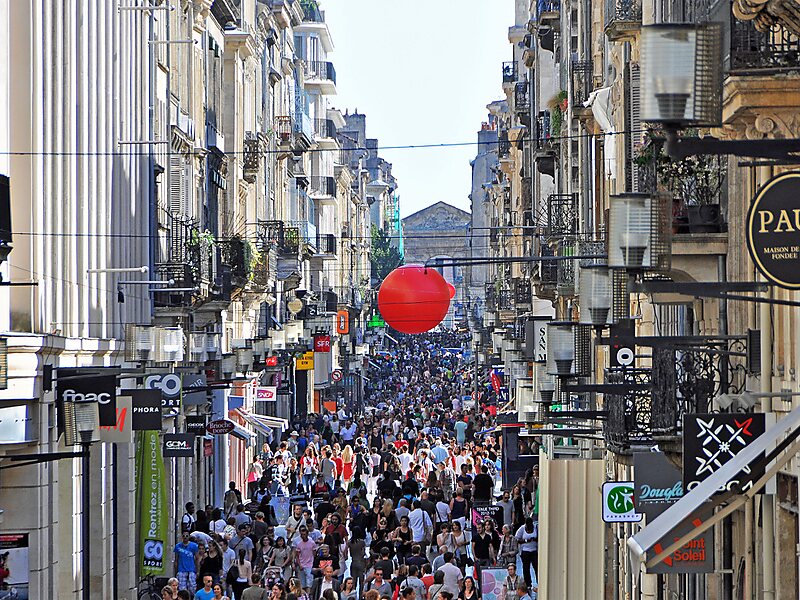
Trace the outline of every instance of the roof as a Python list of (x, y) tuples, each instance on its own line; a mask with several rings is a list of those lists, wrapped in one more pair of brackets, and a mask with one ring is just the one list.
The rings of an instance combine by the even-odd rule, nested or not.
[(435, 219), (442, 222), (443, 227), (437, 227), (435, 228), (449, 229), (456, 225), (461, 224), (465, 226), (471, 222), (471, 213), (441, 201), (420, 210), (402, 219), (402, 222), (405, 228), (415, 222), (422, 222), (431, 219)]

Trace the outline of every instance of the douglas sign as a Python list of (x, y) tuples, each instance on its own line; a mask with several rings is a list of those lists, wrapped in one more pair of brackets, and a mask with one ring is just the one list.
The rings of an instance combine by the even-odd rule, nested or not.
[(760, 272), (768, 279), (779, 286), (789, 289), (800, 289), (800, 228), (800, 172), (790, 172), (781, 174), (767, 182), (752, 201), (748, 215), (746, 228), (747, 246), (753, 260)]

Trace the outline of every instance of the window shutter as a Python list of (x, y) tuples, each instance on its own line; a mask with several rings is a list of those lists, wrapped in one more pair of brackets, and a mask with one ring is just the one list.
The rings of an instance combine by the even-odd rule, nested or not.
[(627, 154), (628, 154), (628, 168), (630, 180), (630, 185), (629, 189), (634, 192), (639, 192), (639, 169), (634, 160), (636, 156), (636, 151), (642, 140), (640, 110), (640, 72), (638, 63), (631, 63), (629, 67), (629, 84), (628, 88), (629, 98), (629, 109), (628, 113), (630, 117)]
[(184, 178), (183, 162), (180, 155), (170, 155), (170, 161), (169, 166), (170, 170), (169, 191), (169, 211), (172, 216), (178, 216), (184, 214), (182, 209), (184, 198), (183, 186), (185, 185)]

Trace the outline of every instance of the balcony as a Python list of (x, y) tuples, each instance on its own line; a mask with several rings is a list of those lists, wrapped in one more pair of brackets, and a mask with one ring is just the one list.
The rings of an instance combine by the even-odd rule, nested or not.
[(312, 223), (308, 221), (288, 221), (289, 229), (296, 230), (298, 238), (299, 248), (302, 253), (308, 255), (313, 255), (317, 250), (317, 235), (316, 226)]
[(274, 127), (279, 149), (285, 152), (291, 151), (293, 145), (294, 131), (294, 120), (290, 115), (275, 116)]
[(508, 133), (508, 129), (500, 129), (498, 132), (498, 155), (501, 160), (506, 158), (510, 155), (511, 144), (509, 140)]
[(236, 237), (224, 240), (220, 240), (216, 243), (218, 256), (218, 276), (224, 297), (229, 298), (234, 291), (244, 289), (247, 284), (252, 270), (253, 252), (249, 242)]
[(581, 119), (591, 115), (591, 109), (584, 107), (584, 103), (589, 97), (594, 88), (593, 75), (593, 67), (591, 61), (573, 61), (571, 64), (571, 75), (572, 91), (571, 104), (574, 117)]
[(281, 221), (259, 221), (259, 252), (267, 252), (270, 248), (274, 248), (279, 256), (297, 256), (299, 249), (299, 243), (300, 237), (299, 230)]
[(555, 145), (558, 140), (554, 140), (551, 131), (551, 114), (549, 110), (545, 110), (538, 113), (534, 127), (535, 144), (534, 153), (534, 159), (537, 165), (537, 169), (539, 173), (548, 175), (554, 178), (555, 172)]
[(337, 256), (337, 242), (335, 234), (317, 234), (316, 247), (317, 251), (317, 255), (324, 259), (326, 258), (331, 259), (335, 259)]
[(552, 194), (548, 196), (547, 203), (548, 218), (547, 231), (548, 238), (562, 238), (576, 235), (578, 231), (578, 223), (579, 219), (578, 208), (578, 195), (574, 193), (572, 194)]
[(605, 33), (610, 41), (631, 41), (639, 30), (641, 26), (642, 18), (642, 9), (641, 0), (605, 0)]
[(732, 75), (738, 72), (753, 73), (760, 71), (782, 71), (800, 68), (800, 38), (781, 27), (773, 27), (764, 32), (756, 30), (752, 21), (740, 21), (731, 14), (731, 27), (730, 70)]
[(531, 109), (529, 89), (529, 82), (525, 81), (520, 81), (515, 84), (514, 93), (514, 110), (519, 120), (528, 127), (530, 126), (530, 113)]
[(517, 308), (530, 307), (532, 303), (532, 288), (530, 280), (526, 278), (518, 278), (513, 280), (513, 288), (514, 302)]
[(335, 139), (336, 137), (337, 129), (334, 122), (329, 119), (314, 119), (314, 128), (317, 138), (326, 139)]
[(242, 165), (244, 180), (250, 183), (254, 183), (261, 168), (265, 154), (266, 146), (266, 142), (261, 135), (253, 132), (246, 132), (244, 143), (244, 149)]
[(319, 10), (319, 8), (315, 0), (304, 0), (300, 3), (303, 10), (303, 22), (318, 23), (325, 23), (324, 12)]
[(250, 284), (258, 290), (267, 291), (272, 285), (276, 276), (277, 270), (277, 253), (276, 249), (271, 247), (265, 248), (259, 244), (260, 250), (254, 256), (252, 263), (252, 270), (250, 278)]
[[(549, 37), (552, 44), (553, 34), (560, 29), (560, 0), (536, 0), (537, 14), (537, 27), (540, 38)], [(544, 48), (552, 51), (552, 45), (548, 48)]]
[(337, 185), (334, 177), (326, 176), (311, 176), (311, 189), (310, 196), (316, 200), (327, 201), (335, 201), (337, 193)]
[(325, 61), (307, 61), (305, 70), (306, 78), (305, 85), (307, 89), (315, 89), (320, 93), (326, 95), (336, 95), (336, 72), (333, 63)]
[[(182, 215), (174, 215), (162, 209), (159, 212), (159, 241), (157, 248), (155, 269), (156, 279), (174, 281), (168, 286), (174, 288), (197, 288), (198, 294), (203, 286), (210, 287), (213, 276), (213, 238), (200, 232), (195, 221)], [(161, 292), (153, 294), (156, 307), (188, 307), (192, 302), (193, 293), (189, 291), (182, 292)]]
[(293, 128), (295, 144), (293, 149), (306, 150), (312, 146), (314, 141), (314, 130), (313, 123), (308, 114), (302, 111), (296, 111), (293, 117)]

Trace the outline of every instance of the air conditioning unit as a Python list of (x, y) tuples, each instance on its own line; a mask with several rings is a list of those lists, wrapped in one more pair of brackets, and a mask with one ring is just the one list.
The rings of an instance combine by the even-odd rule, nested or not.
[(182, 328), (178, 327), (163, 327), (157, 329), (158, 333), (158, 341), (155, 354), (157, 362), (181, 362), (184, 358), (184, 344), (185, 336)]
[(206, 338), (208, 334), (202, 333), (191, 333), (189, 337), (189, 348), (190, 360), (194, 362), (205, 362), (207, 359), (207, 355), (206, 351), (207, 343)]
[(126, 360), (132, 362), (141, 362), (153, 360), (154, 350), (154, 328), (150, 326), (144, 326), (129, 324), (126, 327), (125, 344), (126, 342)]

